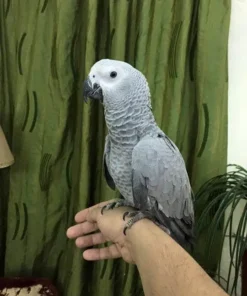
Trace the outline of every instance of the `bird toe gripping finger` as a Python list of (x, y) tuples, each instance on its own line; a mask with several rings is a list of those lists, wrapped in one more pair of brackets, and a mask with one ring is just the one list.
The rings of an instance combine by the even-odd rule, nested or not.
[(128, 211), (123, 214), (123, 219), (125, 222), (126, 217), (131, 218), (135, 217), (139, 212), (140, 211), (136, 211), (130, 212)]
[(121, 207), (133, 207), (133, 205), (127, 201), (123, 199), (124, 200), (121, 200), (117, 201), (115, 206), (116, 208)]
[(101, 209), (101, 214), (102, 216), (105, 208), (105, 207), (104, 205)]
[(129, 214), (129, 212), (125, 212), (123, 215), (123, 220), (125, 221), (126, 216), (130, 215)]
[(126, 231), (132, 227), (136, 222), (146, 218), (150, 220), (163, 230), (165, 232), (169, 235), (171, 234), (170, 230), (166, 227), (165, 226), (160, 224), (149, 212), (134, 211), (132, 212), (125, 212), (123, 216), (123, 218), (124, 222), (126, 217), (131, 218), (126, 224), (123, 230), (124, 235), (126, 235)]
[(107, 205), (103, 206), (101, 210), (101, 214), (103, 215), (103, 212), (106, 210), (108, 210), (121, 207), (131, 207), (132, 205), (128, 202), (124, 200), (119, 200), (119, 201), (108, 203)]
[(131, 207), (132, 205), (130, 203), (124, 200), (120, 200), (113, 202), (106, 204), (108, 205), (103, 206), (101, 210), (101, 214), (103, 215), (103, 212), (106, 210), (108, 210), (121, 207), (128, 207), (126, 206)]
[(104, 211), (105, 210), (113, 209), (115, 207), (116, 203), (117, 202), (114, 202), (110, 203), (102, 207), (101, 212), (102, 216)]
[(139, 211), (136, 211), (132, 212), (126, 212), (123, 217), (124, 221), (126, 217), (131, 217), (131, 218), (126, 224), (123, 231), (124, 235), (126, 235), (127, 228), (128, 229), (130, 229), (136, 222), (141, 220), (147, 218), (151, 220), (155, 220), (154, 219), (149, 213), (144, 213)]

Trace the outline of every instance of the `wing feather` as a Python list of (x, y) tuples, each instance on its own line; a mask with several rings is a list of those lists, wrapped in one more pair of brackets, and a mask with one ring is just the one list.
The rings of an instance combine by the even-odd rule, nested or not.
[(109, 137), (107, 134), (105, 141), (105, 145), (103, 161), (104, 173), (105, 178), (109, 187), (114, 190), (116, 189), (115, 183), (109, 171), (108, 167), (110, 151), (110, 142)]
[[(193, 203), (191, 198), (192, 192), (188, 176), (183, 158), (175, 144), (165, 136), (163, 137), (155, 137), (145, 136), (135, 147), (132, 156), (132, 181), (134, 200), (136, 206), (141, 209), (153, 211), (155, 216), (162, 223), (167, 225), (174, 232), (177, 239), (178, 240), (187, 236), (192, 236), (194, 217)], [(155, 202), (158, 205), (155, 207)]]

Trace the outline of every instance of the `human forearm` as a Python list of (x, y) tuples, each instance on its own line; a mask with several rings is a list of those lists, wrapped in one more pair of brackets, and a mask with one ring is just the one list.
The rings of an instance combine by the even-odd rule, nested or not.
[(210, 295), (221, 296), (227, 295), (203, 270), (193, 259), (193, 258), (168, 236), (151, 222), (147, 220), (142, 220), (135, 224), (127, 233), (127, 239), (132, 255), (140, 273), (145, 293), (146, 296), (156, 295), (155, 296), (167, 295), (180, 296), (184, 295), (197, 296), (201, 295), (204, 296)]
[[(140, 273), (145, 293), (146, 296), (211, 296), (225, 296), (227, 295), (180, 246), (158, 227), (150, 221), (145, 219), (137, 222), (128, 230), (126, 237), (123, 233), (123, 229), (127, 221), (123, 221), (123, 214), (132, 209), (124, 208), (120, 208), (105, 212), (102, 216), (101, 212), (102, 208), (106, 203), (101, 203), (78, 213), (75, 218), (78, 224), (68, 229), (67, 233), (68, 237), (76, 239), (76, 245), (81, 248), (87, 248), (91, 246), (96, 246), (107, 241), (114, 242), (109, 247), (101, 248), (91, 248), (84, 251), (82, 256), (87, 260), (97, 260), (117, 258), (121, 257), (127, 262), (132, 263), (136, 263)], [(100, 232), (91, 234), (99, 228)]]

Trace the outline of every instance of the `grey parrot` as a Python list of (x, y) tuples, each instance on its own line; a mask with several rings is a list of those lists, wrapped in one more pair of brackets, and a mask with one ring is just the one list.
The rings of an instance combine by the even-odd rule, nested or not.
[(121, 61), (107, 59), (103, 59), (93, 65), (83, 87), (85, 102), (88, 98), (100, 101), (103, 105), (106, 124), (108, 129), (108, 134), (105, 140), (105, 147), (103, 160), (105, 177), (108, 184), (113, 190), (117, 188), (123, 198), (116, 202), (107, 205), (103, 210), (121, 206), (132, 206), (135, 211), (125, 213), (123, 219), (130, 217), (124, 229), (124, 233), (137, 221), (144, 218), (148, 218), (157, 224), (185, 249), (193, 247), (194, 237), (194, 218), (193, 195), (183, 158), (174, 142), (158, 127), (152, 112), (150, 93), (148, 83), (144, 75), (129, 64)]

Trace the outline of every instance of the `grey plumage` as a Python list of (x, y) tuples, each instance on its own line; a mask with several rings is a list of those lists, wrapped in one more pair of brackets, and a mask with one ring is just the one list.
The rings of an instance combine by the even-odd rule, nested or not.
[(108, 129), (108, 134), (105, 141), (104, 164), (105, 177), (109, 186), (113, 189), (117, 188), (128, 204), (138, 209), (143, 213), (148, 212), (158, 223), (168, 229), (172, 237), (184, 247), (191, 244), (193, 233), (194, 215), (192, 197), (192, 192), (184, 161), (177, 147), (156, 124), (151, 108), (150, 94), (148, 84), (143, 74), (127, 63), (111, 60), (101, 60), (94, 65), (90, 72), (85, 89), (85, 96), (101, 100), (104, 106), (105, 118)]

